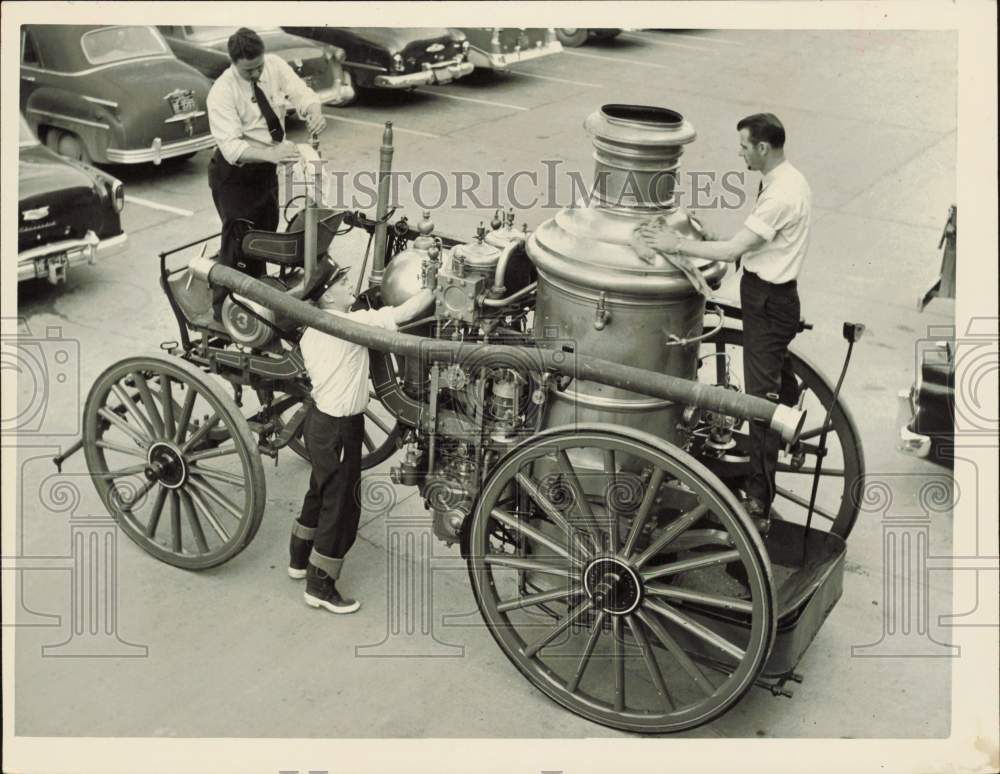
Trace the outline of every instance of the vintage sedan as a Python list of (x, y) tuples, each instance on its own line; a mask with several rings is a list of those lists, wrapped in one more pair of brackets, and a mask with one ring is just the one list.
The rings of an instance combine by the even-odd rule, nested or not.
[(210, 82), (193, 68), (177, 59), (154, 26), (27, 25), (21, 27), (20, 109), (41, 141), (56, 152), (85, 162), (127, 164), (151, 162), (158, 165), (163, 159), (191, 157), (200, 150), (214, 147), (205, 108)]
[(949, 466), (953, 464), (955, 422), (954, 422), (955, 376), (954, 339), (920, 343), (917, 349), (919, 358), (917, 363), (915, 380), (910, 388), (899, 392), (897, 417), (898, 439), (897, 448), (902, 453)]
[(556, 28), (555, 33), (558, 40), (564, 47), (576, 47), (584, 45), (587, 41), (592, 39), (601, 40), (610, 40), (618, 35), (625, 30), (616, 28)]
[(554, 29), (538, 28), (460, 28), (469, 42), (468, 60), (477, 68), (505, 71), (515, 63), (561, 52), (563, 46), (557, 41)]
[[(351, 102), (355, 95), (350, 76), (342, 66), (345, 56), (345, 50), (284, 32), (278, 27), (255, 27), (254, 30), (262, 37), (266, 51), (282, 57), (292, 68), (317, 94), (322, 104), (343, 106)], [(158, 27), (175, 55), (213, 81), (232, 64), (228, 54), (228, 39), (238, 27), (173, 25)]]
[(473, 72), (473, 65), (466, 60), (469, 44), (462, 32), (440, 28), (339, 28), (322, 26), (318, 27), (284, 27), (284, 31), (343, 48), (347, 55), (343, 66), (351, 73), (355, 86), (363, 88), (409, 89), (424, 85), (447, 83)]
[(44, 277), (53, 284), (65, 282), (69, 268), (82, 263), (95, 263), (97, 258), (110, 255), (123, 249), (127, 240), (121, 226), (121, 213), (124, 202), (124, 187), (119, 180), (99, 170), (60, 156), (41, 145), (24, 118), (20, 116), (18, 183), (18, 282)]

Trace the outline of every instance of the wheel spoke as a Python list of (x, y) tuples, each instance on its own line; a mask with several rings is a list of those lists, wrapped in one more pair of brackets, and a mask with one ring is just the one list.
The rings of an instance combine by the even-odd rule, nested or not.
[(663, 645), (705, 696), (711, 696), (715, 690), (713, 685), (678, 643), (657, 620), (640, 609), (635, 614)]
[(569, 578), (576, 578), (578, 573), (566, 567), (562, 567), (538, 561), (510, 556), (502, 555), (488, 555), (483, 558), (483, 562), (488, 565), (494, 565), (526, 571), (563, 576)]
[(211, 468), (203, 467), (191, 463), (190, 468), (191, 472), (205, 478), (213, 479), (239, 487), (245, 487), (247, 481), (244, 477)]
[(599, 638), (606, 613), (602, 610), (598, 614), (592, 628), (587, 642), (573, 676), (567, 685), (567, 689), (571, 692), (575, 692), (583, 676), (596, 643)]
[(153, 427), (149, 420), (139, 411), (134, 401), (120, 384), (114, 384), (111, 389), (127, 413), (131, 415), (151, 440), (156, 435)]
[(171, 491), (170, 510), (172, 537), (172, 549), (174, 553), (178, 554), (182, 553), (181, 516), (180, 497), (177, 491)]
[(688, 529), (671, 544), (674, 551), (690, 550), (709, 545), (729, 547), (734, 546), (734, 540), (729, 533), (721, 529)]
[(145, 460), (147, 455), (138, 449), (124, 446), (99, 439), (95, 443), (96, 447), (143, 459)]
[(739, 598), (710, 594), (672, 586), (664, 586), (650, 583), (645, 586), (646, 593), (651, 596), (663, 597), (705, 605), (748, 614), (752, 614), (753, 608), (752, 602)]
[(363, 431), (363, 444), (366, 450), (370, 452), (375, 448), (375, 444), (373, 440), (367, 431)]
[[(808, 510), (809, 504), (808, 500), (782, 487), (775, 486), (776, 494)], [(817, 503), (813, 507), (814, 513), (832, 522), (836, 520), (836, 515), (825, 509)]]
[(210, 498), (237, 520), (242, 520), (243, 515), (239, 507), (206, 481), (201, 479), (196, 475), (189, 475), (188, 482), (194, 489)]
[(135, 372), (133, 376), (139, 395), (157, 437), (164, 437), (164, 424), (145, 378), (141, 373)]
[(213, 414), (191, 437), (186, 440), (181, 448), (182, 452), (186, 454), (206, 437), (222, 418), (216, 413)]
[(176, 433), (176, 424), (174, 414), (174, 406), (172, 394), (172, 384), (169, 375), (165, 373), (159, 373), (160, 392), (159, 392), (161, 403), (163, 407), (163, 414), (165, 434), (170, 438), (174, 437)]
[(117, 500), (123, 512), (131, 513), (133, 505), (139, 503), (146, 494), (156, 483), (154, 480), (145, 480), (142, 484), (131, 497), (129, 501), (125, 501), (121, 499)]
[(615, 450), (606, 448), (603, 455), (604, 459), (604, 468), (607, 478), (605, 498), (608, 521), (609, 549), (613, 554), (618, 552), (618, 515), (612, 506), (610, 494), (616, 487), (617, 482), (616, 461)]
[(377, 426), (381, 431), (387, 435), (391, 434), (391, 428), (370, 410), (365, 412), (365, 418)]
[(150, 438), (142, 434), (114, 412), (104, 407), (98, 408), (98, 414), (104, 419), (130, 437), (143, 448), (148, 448), (151, 442)]
[(642, 603), (645, 608), (671, 621), (684, 629), (691, 634), (740, 661), (746, 656), (745, 651), (725, 638), (698, 622), (685, 615), (667, 603), (655, 600), (647, 599)]
[[(803, 431), (798, 437), (798, 441), (801, 442), (820, 436), (824, 429), (823, 425), (813, 428)], [(826, 427), (828, 432), (833, 430), (833, 422), (831, 421)]]
[(557, 624), (546, 632), (534, 642), (524, 648), (523, 652), (526, 657), (531, 658), (542, 648), (553, 640), (588, 610), (593, 606), (589, 599), (583, 601), (572, 610), (567, 613)]
[(536, 482), (528, 474), (517, 473), (516, 480), (533, 501), (542, 509), (546, 516), (567, 533), (587, 556), (593, 555), (586, 545), (581, 534), (566, 519), (559, 510), (540, 490)]
[(663, 679), (662, 674), (655, 659), (655, 655), (641, 626), (635, 620), (634, 616), (627, 615), (626, 622), (635, 639), (648, 672), (652, 680), (653, 685), (665, 707), (671, 712), (676, 708), (673, 700), (668, 691)]
[(620, 616), (613, 616), (612, 621), (612, 655), (614, 678), (614, 691), (615, 709), (618, 713), (624, 711), (626, 695), (625, 680), (625, 657), (623, 635), (621, 626), (623, 621)]
[(558, 464), (561, 472), (568, 482), (580, 511), (584, 527), (599, 550), (603, 547), (604, 542), (603, 537), (597, 526), (590, 503), (587, 500), (583, 488), (575, 470), (565, 450), (559, 449), (557, 455)]
[(646, 581), (665, 576), (707, 567), (730, 563), (739, 560), (740, 556), (737, 550), (716, 552), (674, 562), (641, 572), (642, 578)]
[(153, 539), (155, 535), (164, 504), (167, 496), (171, 491), (164, 487), (161, 487), (158, 493), (151, 511), (150, 517), (145, 528), (144, 533), (147, 538)]
[(515, 609), (519, 609), (579, 595), (583, 593), (581, 589), (568, 589), (560, 588), (503, 601), (498, 601), (498, 612), (507, 612)]
[(209, 549), (203, 529), (197, 515), (195, 501), (191, 494), (183, 490), (179, 490), (179, 494), (182, 502), (182, 509), (187, 520), (196, 544), (199, 553), (207, 553)]
[(523, 535), (545, 546), (559, 556), (578, 566), (584, 565), (582, 559), (573, 555), (560, 545), (538, 530), (528, 525), (511, 514), (499, 508), (493, 508), (491, 512), (492, 517), (504, 524), (519, 532)]
[(678, 517), (665, 528), (662, 532), (634, 562), (635, 568), (640, 568), (648, 561), (663, 549), (663, 548), (705, 515), (709, 509), (705, 504), (700, 504), (690, 511)]
[(198, 510), (200, 510), (205, 520), (221, 540), (225, 543), (229, 541), (230, 537), (229, 533), (225, 530), (215, 517), (211, 509), (199, 493), (197, 485), (185, 493), (194, 503)]
[(189, 385), (188, 389), (176, 427), (174, 441), (177, 445), (183, 443), (190, 423), (195, 401), (197, 396), (197, 392), (193, 385)]
[(237, 447), (234, 446), (230, 447), (220, 447), (191, 453), (186, 456), (187, 461), (191, 464), (214, 458), (235, 454), (239, 451)]
[(622, 552), (626, 556), (630, 555), (645, 523), (651, 511), (657, 493), (664, 477), (664, 471), (660, 468), (655, 468), (639, 509), (635, 517)]

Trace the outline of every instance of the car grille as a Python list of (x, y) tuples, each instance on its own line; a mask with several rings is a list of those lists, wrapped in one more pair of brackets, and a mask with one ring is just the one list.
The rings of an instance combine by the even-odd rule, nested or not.
[[(461, 52), (460, 46), (452, 42), (426, 40), (413, 43), (406, 47), (402, 55), (405, 62), (407, 71), (419, 70), (423, 63), (428, 63), (432, 65), (436, 65), (442, 62), (455, 59)], [(440, 43), (443, 47), (439, 50), (430, 52), (426, 50), (430, 47), (436, 48), (435, 43)]]
[[(103, 221), (102, 202), (93, 189), (79, 187), (27, 199), (19, 203), (18, 234), (18, 251), (52, 242), (83, 237), (89, 229), (100, 233)], [(48, 214), (36, 220), (26, 221), (23, 216), (24, 211), (36, 210), (46, 206), (50, 209)]]

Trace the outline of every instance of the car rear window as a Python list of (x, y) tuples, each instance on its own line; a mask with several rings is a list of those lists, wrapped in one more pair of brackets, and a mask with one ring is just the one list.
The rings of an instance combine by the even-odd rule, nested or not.
[(134, 58), (168, 53), (168, 49), (158, 34), (151, 27), (114, 27), (91, 31), (84, 34), (80, 40), (85, 55), (90, 63), (96, 65), (110, 63)]
[[(185, 35), (189, 40), (201, 42), (211, 42), (227, 39), (240, 28), (233, 26), (184, 26)], [(278, 27), (253, 26), (252, 29), (258, 32), (262, 32), (278, 30)]]

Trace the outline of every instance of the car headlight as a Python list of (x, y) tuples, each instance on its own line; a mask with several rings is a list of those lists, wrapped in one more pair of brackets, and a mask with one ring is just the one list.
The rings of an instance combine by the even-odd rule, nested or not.
[(405, 68), (402, 56), (398, 53), (393, 55), (392, 60), (392, 69), (398, 72), (402, 72)]

